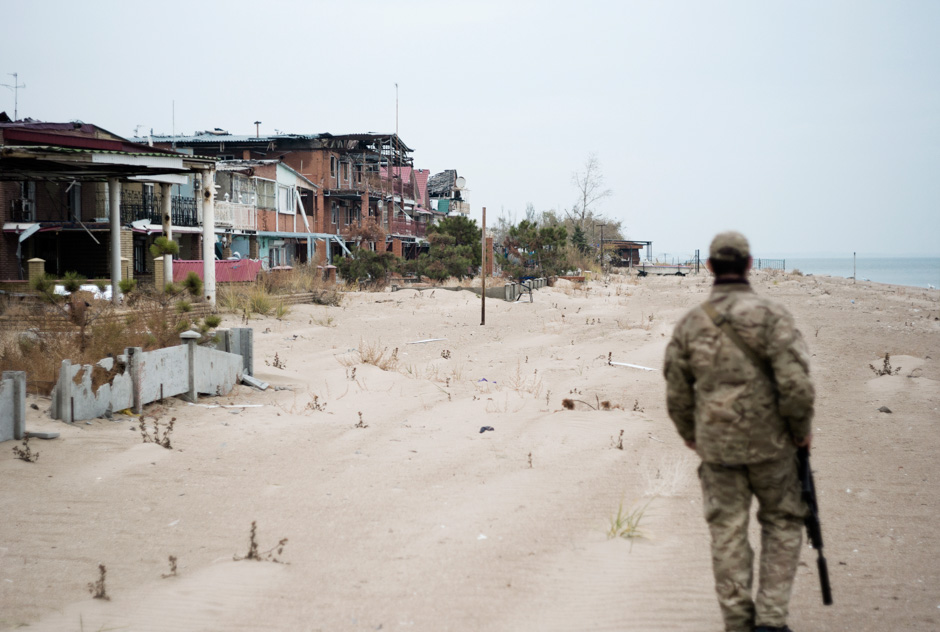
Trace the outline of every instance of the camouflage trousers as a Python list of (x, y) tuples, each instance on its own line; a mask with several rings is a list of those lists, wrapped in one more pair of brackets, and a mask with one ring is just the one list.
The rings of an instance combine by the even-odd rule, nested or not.
[[(792, 585), (799, 560), (804, 516), (807, 509), (801, 497), (795, 456), (783, 460), (736, 466), (702, 463), (699, 470), (703, 494), (705, 517), (711, 533), (711, 547), (716, 590), (727, 632), (750, 632), (755, 625), (785, 626)], [(759, 504), (757, 518), (761, 526), (761, 550), (759, 568), (759, 584), (756, 599), (752, 599), (753, 570), (753, 551), (748, 540), (748, 525), (752, 496), (756, 496)]]

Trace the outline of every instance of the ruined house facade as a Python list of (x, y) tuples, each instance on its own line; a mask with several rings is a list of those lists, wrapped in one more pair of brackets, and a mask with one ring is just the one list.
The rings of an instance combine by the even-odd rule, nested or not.
[[(415, 187), (411, 150), (396, 134), (312, 134), (236, 135), (218, 129), (189, 136), (153, 137), (154, 145), (216, 158), (224, 171), (226, 163), (238, 164), (253, 161), (275, 161), (285, 165), (312, 187), (300, 192), (310, 221), (309, 232), (317, 236), (313, 241), (324, 245), (326, 249), (314, 247), (311, 252), (320, 264), (334, 255), (350, 252), (348, 247), (358, 240), (363, 225), (374, 222), (386, 235), (383, 242), (369, 244), (372, 248), (392, 251), (400, 255), (418, 251), (426, 243), (424, 238), (431, 215), (416, 212), (414, 196)], [(270, 226), (259, 225), (258, 231), (270, 231)]]
[[(89, 278), (106, 279), (113, 276), (114, 258), (119, 260), (121, 278), (145, 277), (153, 272), (149, 248), (166, 213), (181, 231), (191, 230), (193, 239), (180, 239), (182, 257), (199, 253), (197, 200), (173, 193), (173, 185), (187, 181), (192, 174), (214, 169), (214, 161), (190, 157), (129, 141), (95, 125), (78, 122), (53, 123), (0, 120), (0, 219), (4, 228), (0, 245), (0, 280), (17, 285), (26, 283), (28, 261), (42, 261), (43, 272), (59, 277), (71, 270)], [(117, 206), (116, 221), (112, 222), (111, 206)]]
[[(45, 272), (60, 278), (70, 270), (94, 280), (113, 276), (114, 259), (120, 259), (121, 277), (158, 282), (165, 264), (151, 256), (150, 247), (158, 236), (168, 233), (180, 246), (179, 260), (243, 258), (260, 259), (268, 269), (305, 263), (326, 264), (336, 255), (350, 255), (353, 244), (415, 258), (427, 246), (427, 227), (448, 212), (460, 211), (460, 179), (453, 170), (436, 175), (413, 166), (412, 151), (396, 134), (317, 134), (233, 135), (218, 129), (189, 136), (152, 136), (128, 140), (92, 124), (12, 121), (2, 115), (0, 125), (0, 209), (3, 231), (0, 243), (0, 280), (26, 283), (29, 260), (41, 260)], [(203, 220), (203, 200), (212, 193), (214, 222), (207, 229)], [(120, 241), (117, 254), (110, 243)], [(120, 207), (112, 219), (112, 205)]]

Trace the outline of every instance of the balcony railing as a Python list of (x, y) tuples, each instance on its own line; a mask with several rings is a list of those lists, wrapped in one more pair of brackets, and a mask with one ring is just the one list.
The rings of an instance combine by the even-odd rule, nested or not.
[(422, 237), (426, 236), (427, 227), (425, 223), (405, 220), (401, 219), (389, 219), (389, 234), (394, 235), (404, 235)]
[(249, 230), (256, 230), (256, 225), (257, 209), (254, 205), (229, 202), (225, 201), (216, 201), (215, 206), (215, 225), (229, 227), (234, 229)]
[[(121, 194), (121, 223), (125, 224), (144, 219), (153, 224), (162, 225), (162, 196), (157, 193), (123, 190)], [(196, 198), (175, 196), (171, 199), (171, 216), (173, 225), (192, 227), (199, 225), (196, 208)], [(100, 207), (97, 216), (102, 217), (108, 216), (104, 209)]]

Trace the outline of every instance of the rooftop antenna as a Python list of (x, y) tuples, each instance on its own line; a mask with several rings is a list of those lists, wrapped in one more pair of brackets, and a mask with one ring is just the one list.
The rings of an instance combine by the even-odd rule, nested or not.
[(14, 92), (14, 121), (18, 120), (18, 89), (27, 87), (25, 86), (27, 85), (18, 83), (18, 73), (7, 73), (14, 77), (14, 85), (4, 84), (0, 84), (5, 87), (12, 89)]
[(175, 100), (172, 100), (172, 144), (171, 146), (173, 150), (176, 150), (176, 146), (175, 123)]

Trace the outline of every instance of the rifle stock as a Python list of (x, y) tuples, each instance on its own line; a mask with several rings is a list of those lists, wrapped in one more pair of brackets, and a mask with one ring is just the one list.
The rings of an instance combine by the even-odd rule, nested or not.
[(827, 563), (823, 553), (823, 542), (816, 495), (815, 487), (809, 460), (809, 449), (801, 446), (798, 450), (798, 471), (802, 489), (802, 496), (808, 507), (808, 511), (804, 521), (808, 537), (813, 548), (817, 550), (817, 565), (820, 578), (822, 597), (824, 605), (829, 605), (833, 604)]

